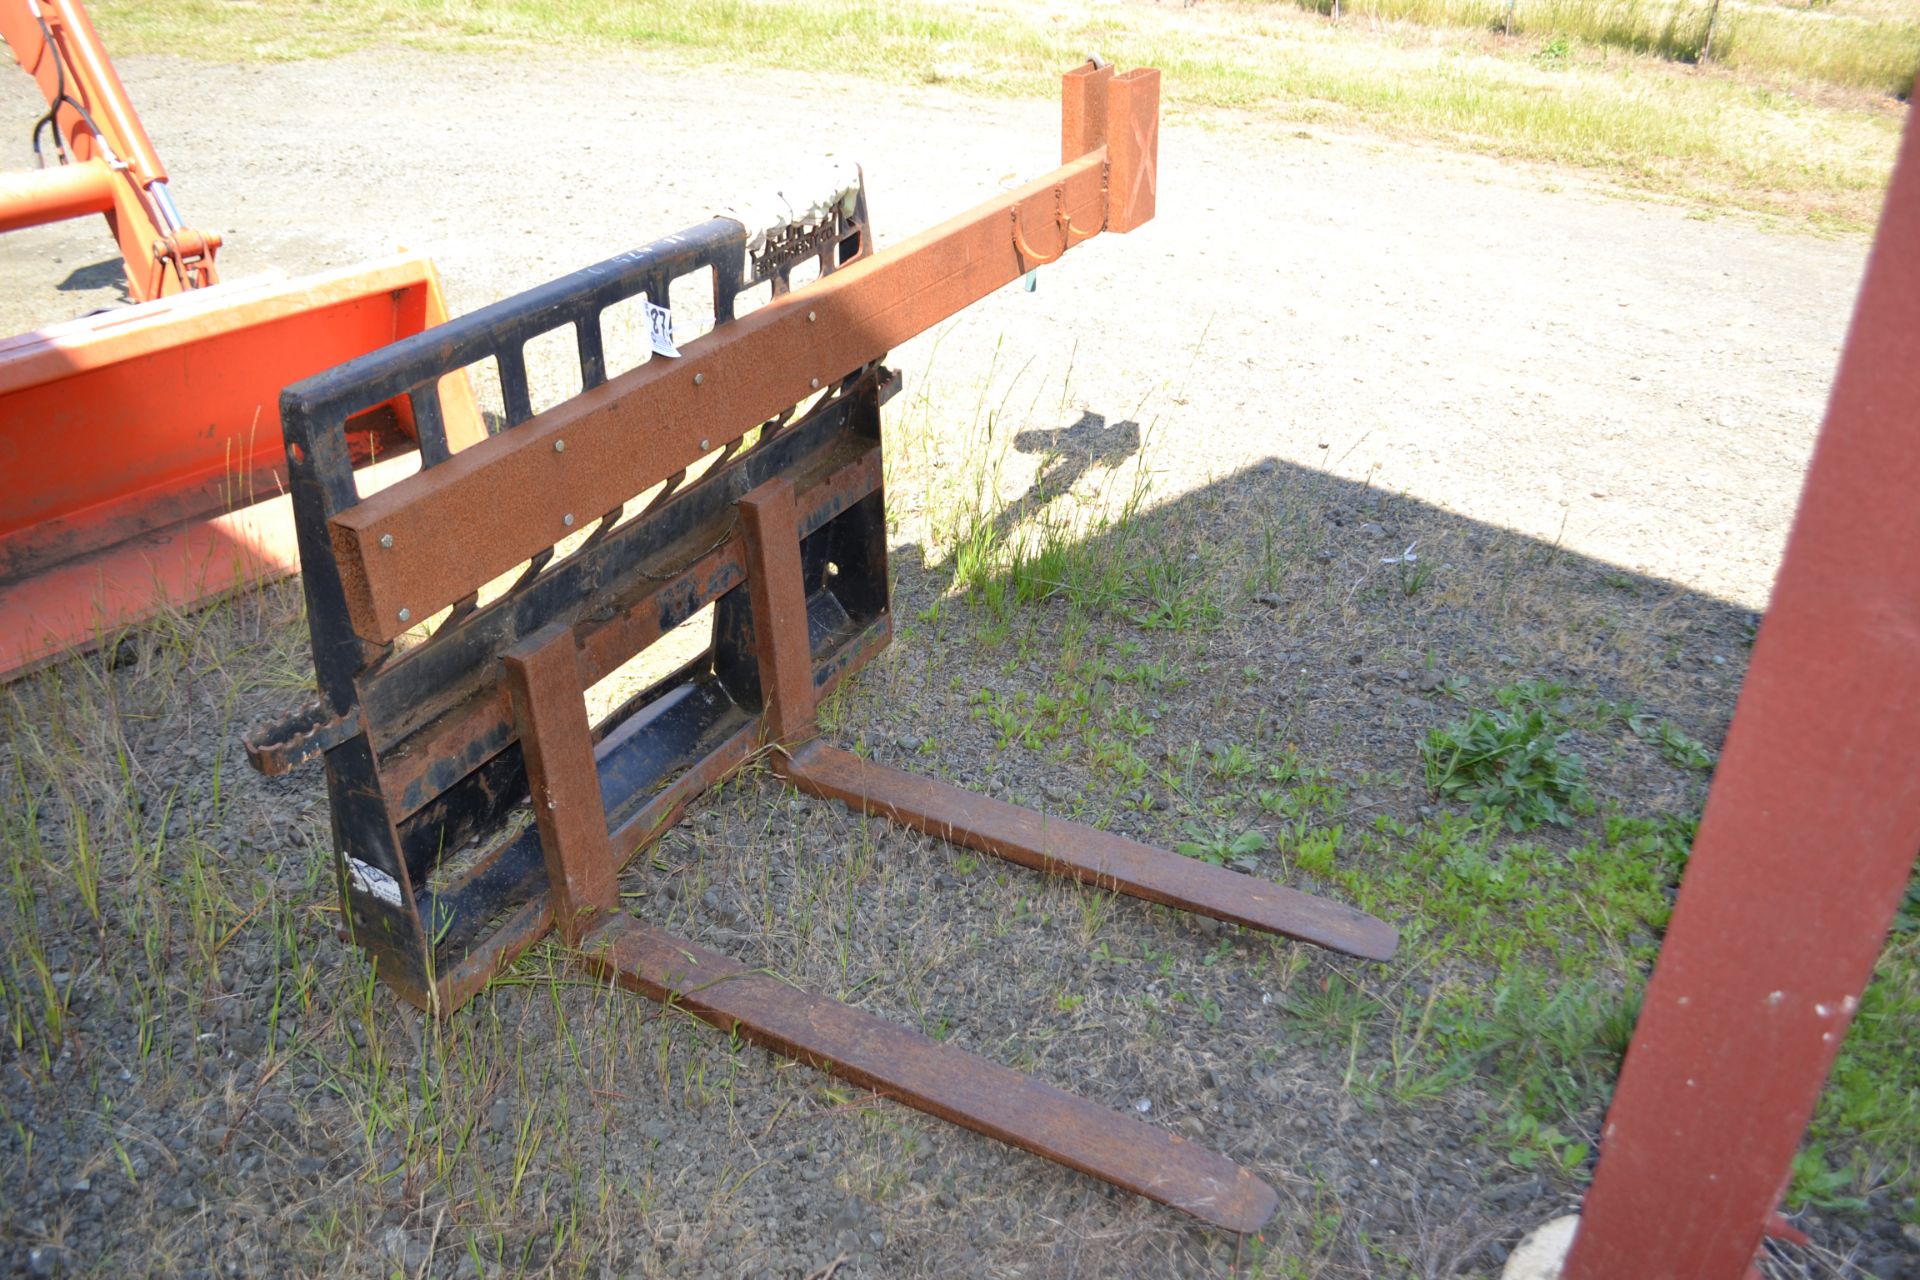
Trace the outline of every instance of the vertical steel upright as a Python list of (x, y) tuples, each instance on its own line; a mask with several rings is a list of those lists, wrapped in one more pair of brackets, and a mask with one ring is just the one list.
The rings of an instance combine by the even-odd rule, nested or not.
[(1733, 1280), (1749, 1271), (1789, 1178), (1793, 1158), (1899, 905), (1920, 845), (1920, 133), (1909, 125), (1783, 561), (1677, 902), (1602, 1136), (1600, 1163), (1564, 1273), (1566, 1280)]

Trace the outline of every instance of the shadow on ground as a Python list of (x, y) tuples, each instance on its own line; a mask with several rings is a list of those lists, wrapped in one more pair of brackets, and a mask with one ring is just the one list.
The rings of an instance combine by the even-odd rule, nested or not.
[[(129, 1270), (172, 1275), (1100, 1276), (1437, 1277), (1493, 1274), (1521, 1233), (1577, 1202), (1635, 984), (1650, 959), (1709, 768), (1672, 744), (1715, 748), (1731, 714), (1755, 620), (1743, 609), (1362, 485), (1270, 461), (1109, 522), (1041, 566), (986, 561), (961, 589), (916, 516), (896, 530), (896, 643), (823, 710), (827, 737), (885, 760), (1367, 906), (1403, 928), (1403, 954), (1388, 966), (1355, 962), (1038, 877), (788, 792), (761, 773), (721, 787), (624, 877), (630, 910), (689, 938), (1179, 1132), (1249, 1165), (1278, 1188), (1283, 1208), (1260, 1238), (1228, 1239), (1095, 1182), (836, 1084), (643, 1001), (582, 985), (550, 944), (439, 1027), (397, 1004), (337, 938), (324, 787), (316, 767), (270, 781), (246, 769), (239, 734), (301, 702), (309, 678), (297, 585), (282, 584), (136, 632), (116, 663), (86, 656), (19, 683), (0, 702), (0, 840), (10, 868), (0, 1084), (0, 1236), (12, 1274)], [(1475, 711), (1541, 707), (1554, 751), (1578, 757), (1592, 808), (1521, 833), (1427, 789), (1421, 744)], [(1006, 534), (1069, 492), (1097, 505), (1142, 464), (1138, 426), (1091, 413), (1016, 438), (1040, 480), (981, 517)], [(1859, 1185), (1863, 1210), (1802, 1214), (1819, 1247), (1773, 1259), (1773, 1275), (1893, 1275), (1920, 1265), (1898, 1228), (1907, 1186)], [(1860, 1141), (1835, 1130), (1827, 1154), (1840, 1168)], [(919, 483), (909, 468), (888, 478), (895, 500)]]
[(96, 290), (111, 289), (117, 291), (117, 298), (112, 300), (112, 304), (126, 304), (129, 300), (123, 262), (117, 257), (74, 268), (55, 288), (61, 292), (91, 292)]

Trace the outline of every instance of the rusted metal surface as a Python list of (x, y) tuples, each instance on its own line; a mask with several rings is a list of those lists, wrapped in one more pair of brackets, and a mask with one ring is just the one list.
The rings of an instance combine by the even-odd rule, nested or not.
[(1681, 888), (1602, 1135), (1600, 1162), (1564, 1274), (1570, 1280), (1737, 1278), (1748, 1270), (1791, 1172), (1792, 1160), (1908, 883), (1920, 837), (1920, 505), (1920, 438), (1914, 430), (1920, 379), (1920, 134), (1909, 124), (1800, 504)]
[(614, 916), (584, 940), (584, 962), (596, 973), (757, 1043), (923, 1111), (1177, 1208), (1228, 1231), (1254, 1232), (1272, 1215), (1277, 1203), (1274, 1191), (1251, 1172), (1168, 1131), (1147, 1125), (1006, 1068), (855, 1009), (792, 987), (710, 950), (683, 941), (624, 916)]
[(813, 740), (815, 696), (805, 660), (805, 595), (798, 554), (800, 535), (789, 483), (775, 479), (741, 499), (749, 548), (749, 578), (768, 740), (783, 748), (778, 768), (799, 789), (1031, 868), (1366, 958), (1388, 960), (1397, 948), (1397, 930), (1364, 912), (1107, 833), (866, 761)]
[(1059, 819), (864, 760), (812, 739), (815, 723), (815, 695), (806, 659), (804, 586), (798, 553), (801, 537), (789, 482), (778, 478), (740, 500), (749, 550), (749, 576), (767, 740), (783, 748), (778, 768), (798, 789), (1033, 869), (1369, 959), (1389, 960), (1397, 948), (1398, 932), (1384, 922), (1355, 909), (1069, 821)]
[(742, 498), (739, 504), (743, 525), (751, 608), (757, 643), (756, 657), (761, 686), (766, 741), (787, 748), (812, 736), (815, 730), (814, 694), (807, 634), (807, 605), (800, 558), (800, 538), (792, 482), (780, 477), (767, 482)]
[[(886, 641), (884, 519), (879, 500), (879, 405), (898, 383), (878, 368), (838, 369), (822, 402), (724, 457), (690, 483), (681, 476), (662, 494), (625, 493), (548, 532), (535, 567), (484, 606), (469, 598), (442, 618), (416, 617), (407, 646), (367, 646), (351, 628), (327, 523), (365, 498), (352, 469), (351, 426), (373, 407), (398, 401), (413, 414), (428, 475), (476, 451), (445, 434), (444, 389), (476, 361), (499, 365), (512, 438), (532, 425), (523, 348), (539, 335), (564, 328), (573, 338), (587, 394), (608, 382), (600, 331), (602, 312), (637, 295), (663, 304), (676, 277), (711, 274), (720, 328), (730, 327), (746, 237), (739, 223), (718, 219), (389, 346), (289, 389), (280, 404), (320, 700), (249, 741), (256, 763), (277, 769), (312, 754), (325, 761), (347, 922), (389, 983), (420, 1006), (450, 1011), (554, 923), (541, 823), (525, 824), (532, 781), (526, 729), (515, 712), (502, 661), (531, 638), (561, 627), (575, 650), (577, 688), (588, 686), (708, 606), (713, 606), (712, 646), (696, 664), (634, 693), (592, 729), (591, 754), (611, 857), (622, 863), (657, 836), (702, 790), (748, 761), (759, 740), (759, 694), (738, 497), (778, 475), (794, 484), (815, 688), (830, 688)], [(822, 254), (829, 277), (868, 251), (864, 204), (855, 198), (790, 251)], [(777, 278), (799, 265), (774, 249), (761, 266)], [(552, 545), (602, 519), (586, 541), (558, 552)], [(828, 582), (829, 559), (847, 572)]]
[(556, 623), (524, 641), (502, 657), (503, 679), (514, 710), (516, 731), (524, 759), (530, 798), (547, 874), (549, 906), (557, 930), (567, 944), (577, 945), (597, 915), (618, 910), (617, 865), (612, 857), (572, 627)]
[(785, 773), (800, 790), (841, 801), (848, 806), (1036, 870), (1369, 959), (1389, 960), (1397, 948), (1397, 933), (1390, 925), (1355, 909), (1133, 841), (1079, 823), (1050, 817), (997, 800), (867, 761), (822, 743), (811, 743), (794, 752)]
[[(1028, 271), (1008, 227), (1049, 250), (1060, 242), (1059, 214), (1081, 228), (1100, 228), (1106, 219), (1103, 152), (1095, 152), (974, 210), (859, 261), (681, 347), (683, 360), (653, 360), (534, 417), (520, 430), (492, 437), (392, 492), (375, 495), (339, 513), (330, 524), (333, 549), (356, 635), (373, 642), (389, 641), (423, 618), (529, 558), (562, 533), (566, 516), (606, 511), (965, 307)], [(1152, 141), (1155, 133), (1134, 117), (1151, 98), (1138, 89), (1126, 95), (1130, 136)], [(1127, 170), (1150, 193), (1153, 155), (1137, 151)]]
[(1155, 69), (1141, 68), (1114, 76), (1107, 88), (1106, 154), (1109, 158), (1106, 230), (1119, 233), (1131, 231), (1152, 218), (1156, 209), (1160, 73)]
[[(512, 713), (503, 690), (466, 681), (436, 682), (430, 699), (419, 699), (422, 673), (400, 663), (368, 677), (366, 701), (381, 712), (375, 746), (381, 753), (382, 778), (396, 822), (408, 817), (444, 788), (512, 741)], [(583, 682), (590, 684), (616, 670), (625, 660), (655, 642), (708, 601), (717, 599), (746, 581), (743, 539), (731, 535), (714, 547), (715, 530), (725, 532), (725, 520), (708, 520), (647, 558), (648, 568), (657, 563), (680, 571), (640, 577), (639, 591), (608, 616), (589, 616), (575, 626)], [(835, 451), (822, 465), (850, 455), (852, 459), (803, 491), (803, 530), (808, 536), (876, 490), (880, 482), (879, 451), (869, 448), (861, 452)], [(617, 571), (623, 546), (610, 541), (580, 564), (561, 563), (555, 570), (590, 577)], [(772, 457), (750, 455), (738, 464), (738, 485), (763, 472), (785, 452), (775, 450)], [(489, 618), (478, 616), (462, 630), (483, 633), (474, 639), (489, 641)]]
[(304, 761), (313, 758), (365, 729), (357, 716), (333, 716), (317, 699), (275, 725), (273, 735), (250, 738), (244, 743), (251, 766), (265, 776), (284, 776)]
[(1107, 123), (1107, 87), (1114, 74), (1112, 65), (1096, 57), (1063, 75), (1062, 94), (1061, 163), (1066, 164), (1096, 150), (1105, 144)]

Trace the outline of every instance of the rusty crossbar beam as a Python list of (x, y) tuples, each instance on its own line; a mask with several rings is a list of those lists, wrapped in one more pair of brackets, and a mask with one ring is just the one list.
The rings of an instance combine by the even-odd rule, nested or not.
[[(591, 971), (879, 1092), (1241, 1233), (1256, 1228), (1275, 1208), (1275, 1192), (1249, 1171), (1161, 1131), (665, 935), (621, 912), (616, 873), (705, 789), (762, 755), (794, 786), (1036, 869), (1372, 959), (1392, 955), (1395, 931), (1362, 912), (858, 760), (818, 740), (817, 703), (891, 635), (879, 409), (898, 381), (877, 363), (891, 346), (1102, 229), (1129, 230), (1153, 212), (1158, 78), (1091, 64), (1066, 79), (1061, 170), (880, 255), (871, 253), (863, 192), (748, 262), (744, 227), (724, 218), (389, 348), (289, 390), (283, 401), (320, 702), (248, 743), (256, 764), (273, 773), (324, 756), (348, 922), (387, 982), (420, 1005), (451, 1010), (546, 930), (555, 929)], [(339, 442), (344, 424), (368, 405), (401, 396), (431, 425), (439, 379), (482, 358), (500, 364), (510, 425), (501, 434), (459, 452), (422, 448), (422, 472), (379, 494), (356, 491)], [(598, 332), (604, 308), (639, 291), (663, 306), (672, 279), (710, 271), (718, 325), (682, 358), (607, 377)], [(712, 640), (703, 654), (591, 721), (588, 689), (709, 606)], [(573, 327), (586, 391), (540, 415), (530, 407), (522, 351), (534, 335)], [(773, 302), (739, 321), (732, 300), (747, 275), (777, 280)], [(797, 256), (819, 255), (823, 278), (797, 291), (784, 287)], [(496, 578), (510, 585), (483, 606), (478, 591)], [(591, 521), (580, 546), (555, 545)]]
[(1127, 151), (1157, 143), (1158, 73), (1142, 70), (1107, 78), (1107, 136), (1119, 142), (1075, 158), (1058, 170), (861, 261), (684, 346), (682, 361), (652, 361), (539, 415), (521, 430), (484, 441), (427, 474), (338, 514), (330, 532), (355, 633), (381, 644), (551, 544), (568, 516), (605, 511), (683, 469), (709, 452), (1017, 278), (1042, 261), (1022, 251), (1022, 244), (1054, 256), (1105, 229), (1126, 230), (1152, 213), (1153, 164)]

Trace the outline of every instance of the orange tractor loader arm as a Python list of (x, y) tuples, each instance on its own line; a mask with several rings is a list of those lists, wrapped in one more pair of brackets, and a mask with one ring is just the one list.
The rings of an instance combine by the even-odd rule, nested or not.
[[(48, 109), (31, 128), (40, 168), (0, 175), (0, 232), (98, 213), (104, 215), (124, 259), (130, 306), (0, 339), (0, 680), (111, 638), (124, 627), (299, 568), (285, 489), (287, 466), (278, 410), (282, 386), (445, 321), (447, 311), (431, 263), (414, 255), (308, 278), (219, 282), (214, 262), (220, 240), (187, 227), (177, 214), (160, 161), (79, 0), (0, 0), (0, 37), (41, 89)], [(485, 434), (465, 373), (442, 384), (434, 420), (421, 424), (405, 394), (360, 416), (349, 443), (360, 486), (369, 492), (417, 465), (417, 448), (457, 449)]]
[[(0, 176), (0, 232), (96, 213), (104, 214), (124, 259), (129, 296), (138, 302), (217, 282), (215, 259), (220, 239), (184, 226), (173, 203), (166, 173), (84, 8), (75, 0), (0, 0), (0, 32), (18, 64), (34, 78), (49, 108), (33, 127), (33, 143), (41, 168)], [(50, 146), (58, 163), (48, 168), (46, 149)]]

